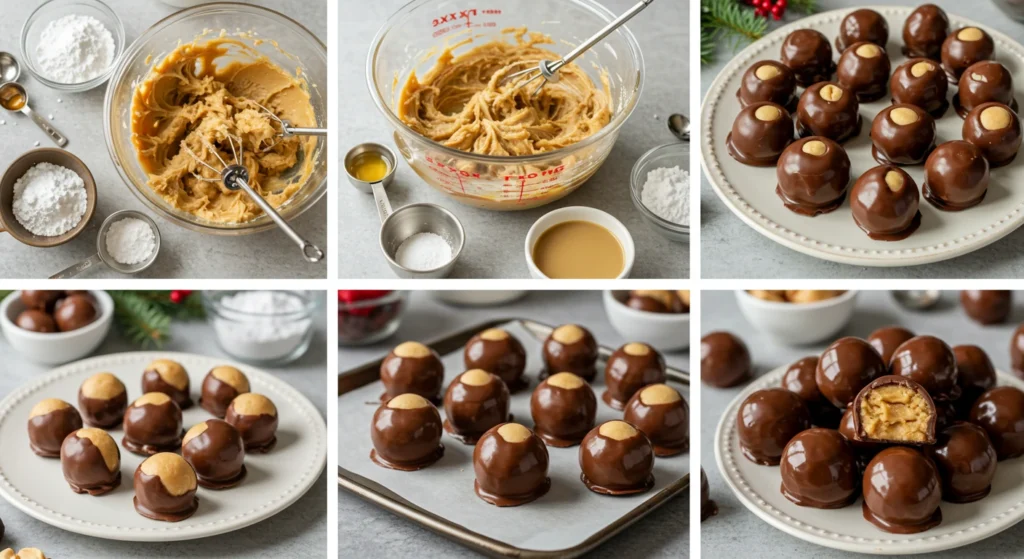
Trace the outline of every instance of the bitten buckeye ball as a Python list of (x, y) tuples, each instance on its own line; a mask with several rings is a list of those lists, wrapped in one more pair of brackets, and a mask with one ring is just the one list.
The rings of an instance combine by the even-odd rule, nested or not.
[(235, 367), (227, 366), (219, 366), (212, 369), (205, 377), (202, 384), (202, 393), (199, 404), (204, 409), (216, 417), (221, 418), (225, 416), (228, 407), (233, 400), (240, 395), (250, 391), (250, 385), (247, 377)]
[(276, 432), (278, 425), (277, 409), (271, 400), (260, 394), (248, 393), (239, 396), (229, 405), (225, 417), (225, 421), (235, 427), (241, 434), (247, 452), (266, 453), (273, 449), (276, 443)]

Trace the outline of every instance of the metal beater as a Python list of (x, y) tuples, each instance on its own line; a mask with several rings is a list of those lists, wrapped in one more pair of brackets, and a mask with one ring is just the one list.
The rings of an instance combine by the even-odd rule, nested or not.
[(203, 166), (218, 175), (219, 179), (206, 178), (197, 173), (192, 173), (197, 179), (209, 182), (221, 181), (230, 190), (235, 191), (241, 189), (274, 221), (276, 225), (286, 233), (301, 249), (305, 259), (313, 264), (323, 260), (324, 252), (297, 233), (277, 212), (266, 200), (249, 185), (250, 176), (246, 168), (242, 165), (244, 152), (241, 138), (237, 138), (230, 133), (224, 132), (232, 153), (233, 163), (228, 163), (220, 155), (218, 149), (207, 141), (203, 140), (204, 145), (217, 159), (223, 165), (220, 170), (207, 163), (186, 145), (182, 146), (190, 156)]
[[(501, 82), (501, 86), (518, 79), (519, 83), (514, 87), (513, 91), (530, 84), (538, 79), (543, 80), (530, 95), (535, 97), (548, 82), (557, 83), (559, 78), (558, 71), (565, 66), (571, 63), (577, 58), (649, 6), (655, 0), (642, 0), (628, 11), (611, 22), (585, 42), (574, 49), (567, 55), (556, 61), (542, 60), (536, 68), (530, 68), (507, 75)], [(526, 64), (526, 61), (513, 64)]]
[(280, 118), (271, 110), (258, 103), (254, 103), (260, 107), (265, 114), (279, 124), (282, 130), (282, 137), (287, 138), (293, 136), (309, 136), (326, 137), (328, 130), (323, 128), (309, 128), (292, 126), (291, 122), (285, 119)]

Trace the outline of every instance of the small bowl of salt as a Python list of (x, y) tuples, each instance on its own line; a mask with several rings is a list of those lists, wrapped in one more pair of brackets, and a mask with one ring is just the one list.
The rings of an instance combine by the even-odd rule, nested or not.
[(314, 334), (313, 316), (322, 303), (322, 294), (300, 291), (223, 291), (203, 292), (203, 301), (208, 317), (216, 333), (220, 347), (232, 358), (257, 366), (280, 366), (296, 360), (307, 352)]
[(48, 87), (59, 91), (84, 92), (101, 85), (108, 79), (125, 47), (125, 31), (122, 21), (112, 9), (99, 0), (49, 0), (40, 5), (26, 20), (21, 33), (22, 58), (35, 78)]
[(663, 145), (650, 150), (638, 159), (631, 172), (631, 197), (634, 204), (648, 223), (659, 233), (668, 239), (679, 242), (688, 242), (690, 227), (690, 207), (689, 144), (677, 142)]

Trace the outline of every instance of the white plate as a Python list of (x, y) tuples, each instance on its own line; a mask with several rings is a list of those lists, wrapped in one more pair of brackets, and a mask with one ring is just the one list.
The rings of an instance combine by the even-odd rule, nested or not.
[[(843, 509), (827, 510), (796, 506), (781, 494), (781, 475), (778, 467), (759, 466), (744, 457), (740, 450), (736, 426), (736, 417), (739, 406), (754, 391), (771, 387), (778, 387), (787, 367), (780, 367), (754, 381), (730, 403), (720, 419), (715, 436), (715, 456), (718, 467), (728, 485), (746, 507), (771, 525), (791, 535), (818, 545), (851, 552), (887, 555), (917, 554), (947, 550), (979, 541), (1009, 528), (1024, 518), (1024, 458), (999, 462), (990, 495), (977, 502), (965, 504), (941, 503), (942, 523), (937, 527), (918, 534), (900, 535), (883, 532), (862, 517), (861, 499)], [(1024, 389), (1024, 382), (1001, 372), (997, 374), (999, 385), (1009, 385)]]
[[(0, 496), (30, 516), (61, 529), (98, 538), (127, 541), (174, 541), (196, 539), (234, 531), (270, 517), (290, 506), (311, 488), (326, 465), (327, 439), (326, 425), (315, 406), (295, 389), (271, 375), (251, 367), (204, 356), (163, 352), (138, 352), (101, 356), (63, 366), (20, 387), (0, 401)], [(59, 460), (37, 457), (29, 448), (26, 426), (30, 410), (40, 400), (51, 397), (62, 399), (76, 406), (79, 385), (92, 374), (106, 371), (117, 375), (126, 385), (130, 402), (141, 395), (141, 377), (146, 366), (158, 357), (179, 361), (190, 374), (193, 400), (197, 401), (202, 380), (210, 369), (220, 364), (231, 364), (243, 371), (250, 380), (252, 391), (266, 395), (275, 403), (279, 413), (278, 443), (269, 454), (250, 453), (246, 457), (247, 477), (239, 486), (221, 492), (198, 488), (199, 509), (190, 519), (176, 523), (153, 521), (140, 516), (133, 507), (133, 474), (144, 458), (121, 449), (122, 484), (111, 493), (97, 497), (75, 494), (64, 480)], [(210, 418), (210, 414), (196, 405), (183, 413), (185, 428)], [(120, 447), (123, 432), (119, 427), (108, 431)]]
[[(833, 44), (841, 21), (850, 8), (807, 17), (773, 32), (744, 50), (731, 61), (712, 84), (705, 98), (701, 115), (701, 162), (705, 173), (719, 198), (738, 216), (756, 231), (787, 247), (821, 259), (862, 266), (909, 266), (942, 261), (975, 251), (1005, 236), (1024, 224), (1024, 189), (1018, 188), (1024, 181), (1024, 157), (1007, 166), (993, 171), (988, 193), (982, 205), (961, 212), (941, 212), (921, 198), (922, 226), (906, 240), (890, 242), (872, 240), (854, 223), (848, 201), (834, 212), (812, 218), (801, 216), (785, 208), (775, 192), (777, 181), (774, 167), (760, 168), (740, 164), (727, 153), (726, 138), (740, 109), (736, 95), (743, 74), (756, 60), (779, 59), (781, 44), (789, 33), (802, 27), (821, 31)], [(1024, 48), (1004, 34), (951, 13), (951, 27), (974, 26), (985, 29), (995, 40), (996, 59), (1017, 76), (1016, 98), (1024, 103)], [(888, 94), (883, 100), (861, 105), (862, 131), (857, 138), (844, 144), (852, 163), (853, 180), (877, 165), (871, 156), (870, 126), (875, 116), (891, 102)], [(894, 70), (907, 59), (902, 53), (902, 27), (912, 7), (870, 6), (888, 19), (890, 36), (887, 48)], [(951, 106), (945, 116), (937, 121), (938, 143), (962, 139), (962, 121)], [(924, 166), (904, 167), (920, 187), (923, 183)], [(950, 101), (957, 87), (951, 86)], [(961, 10), (969, 12), (969, 2)]]

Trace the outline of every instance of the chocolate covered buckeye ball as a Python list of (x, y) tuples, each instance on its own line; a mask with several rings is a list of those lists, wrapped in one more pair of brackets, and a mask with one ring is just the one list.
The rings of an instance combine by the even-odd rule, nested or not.
[(883, 450), (872, 459), (863, 476), (863, 498), (862, 511), (864, 518), (882, 530), (891, 533), (906, 534), (922, 532), (941, 524), (942, 515), (939, 506), (942, 498), (939, 474), (934, 462), (918, 450), (902, 446), (895, 446)]
[(710, 488), (704, 468), (701, 468), (701, 486), (700, 490), (701, 494), (701, 522), (709, 518), (718, 514), (718, 508), (716, 503), (711, 499)]
[(898, 167), (890, 165), (882, 165), (866, 172), (856, 181), (850, 195), (850, 203), (853, 217), (858, 226), (872, 239), (886, 241), (897, 241), (907, 238), (918, 229), (922, 217), (918, 210), (920, 198), (918, 187), (911, 176)]
[(369, 455), (373, 462), (385, 468), (404, 471), (414, 471), (427, 467), (441, 458), (444, 453), (444, 447), (440, 442), (443, 430), (441, 418), (436, 408), (427, 400), (419, 395), (410, 393), (397, 396), (379, 407), (374, 414), (371, 426), (371, 439), (374, 447)]
[(191, 517), (198, 508), (198, 500), (196, 496), (198, 484), (197, 476), (191, 465), (183, 458), (176, 454), (165, 452), (148, 457), (137, 469), (134, 475), (134, 486), (135, 492), (134, 503), (136, 511), (142, 516), (155, 520), (169, 522), (179, 522)]
[(958, 404), (958, 411), (963, 411), (962, 416), (966, 417), (969, 413), (970, 407), (983, 393), (995, 387), (996, 383), (996, 374), (995, 369), (987, 353), (981, 348), (975, 345), (959, 345), (952, 348), (957, 365), (957, 383), (961, 390), (961, 394)]
[(837, 79), (838, 83), (857, 97), (858, 101), (862, 103), (876, 101), (886, 95), (891, 69), (891, 65), (888, 55), (882, 46), (868, 42), (857, 42), (842, 52), (837, 69)]
[(936, 402), (952, 402), (960, 397), (960, 389), (957, 384), (957, 364), (952, 349), (943, 341), (933, 336), (925, 335), (912, 338), (897, 348), (889, 364), (890, 374), (909, 378), (924, 387)]
[(914, 105), (926, 111), (934, 118), (942, 118), (949, 106), (947, 98), (949, 85), (945, 75), (936, 62), (927, 59), (917, 58), (908, 61), (901, 65), (894, 71), (890, 80), (890, 88), (893, 103)]
[(845, 439), (838, 431), (831, 429), (814, 428), (803, 431), (792, 438), (783, 451), (780, 470), (782, 480), (781, 493), (796, 505), (824, 509), (833, 509), (845, 507), (857, 499), (858, 477), (859, 473), (854, 452)]
[(773, 466), (779, 464), (784, 448), (795, 435), (811, 427), (811, 418), (810, 413), (803, 399), (791, 391), (780, 388), (769, 388), (754, 392), (743, 401), (737, 413), (737, 430), (741, 449), (745, 457), (756, 464)]
[(960, 303), (966, 314), (973, 320), (983, 325), (1001, 324), (1006, 322), (1012, 310), (1012, 291), (1006, 290), (962, 290), (960, 294)]
[(703, 383), (719, 388), (726, 388), (735, 386), (749, 379), (752, 371), (751, 357), (746, 344), (732, 333), (722, 331), (706, 334), (701, 341), (701, 379)]
[(689, 291), (653, 290), (631, 290), (626, 300), (626, 306), (640, 311), (665, 314), (675, 314), (688, 312), (689, 306)]
[(520, 341), (503, 329), (491, 328), (477, 334), (466, 344), (464, 351), (464, 362), (467, 370), (480, 369), (498, 376), (505, 384), (511, 394), (526, 387), (529, 383), (523, 376), (526, 364), (526, 352)]
[(143, 455), (152, 455), (162, 452), (176, 451), (180, 447), (183, 435), (182, 412), (176, 403), (164, 393), (154, 392), (145, 394), (133, 402), (125, 412), (123, 422), (124, 436), (121, 444), (131, 452)]
[(199, 403), (201, 407), (216, 417), (221, 418), (225, 416), (228, 407), (233, 400), (240, 395), (250, 391), (250, 385), (247, 377), (237, 368), (229, 366), (218, 366), (209, 371), (202, 383), (202, 391)]
[(949, 426), (942, 431), (936, 444), (927, 448), (927, 452), (938, 468), (942, 484), (942, 498), (948, 502), (965, 503), (980, 500), (989, 494), (997, 466), (997, 454), (985, 431), (976, 425), (965, 422), (958, 422)]
[(502, 380), (495, 375), (480, 369), (472, 369), (457, 376), (448, 387), (444, 399), (446, 418), (444, 422), (444, 430), (464, 444), (474, 445), (481, 435), (492, 427), (509, 421), (510, 396), (508, 389)]
[(688, 405), (679, 392), (665, 384), (652, 384), (641, 389), (632, 397), (626, 406), (623, 419), (629, 424), (634, 426), (648, 436), (654, 446), (655, 456), (660, 457), (674, 456), (689, 450), (689, 410)]
[(871, 443), (916, 445), (935, 444), (938, 413), (935, 403), (923, 386), (907, 377), (892, 375), (887, 375), (875, 379), (859, 392), (851, 405), (856, 439)]
[(380, 377), (385, 389), (380, 398), (382, 402), (399, 395), (409, 393), (418, 394), (434, 403), (440, 402), (444, 371), (444, 367), (436, 351), (419, 342), (403, 342), (397, 346), (385, 357), (380, 367)]
[(958, 84), (958, 91), (954, 96), (953, 102), (958, 114), (963, 118), (975, 107), (984, 103), (994, 102), (1009, 106), (1015, 113), (1019, 109), (1014, 93), (1012, 74), (1001, 64), (995, 61), (981, 61), (970, 66), (962, 75)]
[(30, 447), (34, 453), (42, 457), (54, 458), (59, 456), (62, 443), (69, 434), (82, 428), (83, 424), (81, 417), (76, 409), (62, 400), (50, 398), (42, 400), (34, 406), (30, 412), (28, 422), (28, 434)]
[(605, 384), (607, 388), (602, 395), (602, 400), (613, 409), (621, 410), (637, 391), (644, 386), (664, 382), (666, 378), (666, 367), (664, 359), (658, 351), (645, 343), (633, 342), (624, 345), (615, 351), (608, 360), (605, 370)]
[(806, 87), (819, 82), (829, 80), (835, 71), (835, 64), (833, 60), (832, 48), (827, 38), (821, 33), (815, 30), (807, 29), (799, 29), (789, 34), (781, 47), (781, 62), (793, 71), (798, 85)]
[(87, 294), (74, 294), (57, 301), (54, 309), (53, 318), (61, 332), (70, 332), (84, 327), (94, 322), (99, 316), (98, 306), (92, 296)]
[(581, 444), (579, 455), (579, 461), (582, 472), (581, 479), (585, 486), (593, 492), (605, 495), (618, 496), (642, 493), (651, 489), (654, 484), (653, 468), (654, 462), (654, 449), (649, 437), (634, 426), (624, 421), (613, 420), (602, 424), (589, 432)]
[(160, 359), (153, 362), (146, 368), (142, 378), (142, 389), (143, 393), (157, 392), (166, 394), (183, 410), (190, 408), (193, 404), (190, 394), (190, 382), (187, 372), (180, 363), (167, 359)]
[(845, 86), (831, 82), (820, 82), (807, 88), (801, 96), (796, 115), (797, 135), (802, 138), (814, 136), (825, 137), (841, 144), (859, 134), (861, 127), (861, 118), (859, 114), (859, 103), (855, 94)]
[(978, 62), (992, 59), (994, 54), (994, 41), (988, 33), (976, 27), (965, 27), (954, 32), (947, 37), (942, 46), (941, 55), (942, 64), (950, 83), (957, 83), (962, 75), (969, 67)]
[(81, 385), (78, 395), (79, 408), (85, 424), (105, 429), (112, 428), (122, 422), (127, 405), (127, 393), (125, 387), (121, 381), (111, 373), (100, 373), (89, 378)]
[(858, 9), (845, 16), (840, 24), (839, 34), (835, 40), (837, 51), (842, 52), (854, 44), (861, 42), (868, 42), (885, 48), (889, 34), (889, 28), (886, 19), (876, 11), (868, 9)]
[(851, 163), (846, 151), (836, 142), (824, 137), (814, 136), (799, 140), (789, 146), (780, 158), (776, 172), (778, 180), (776, 192), (789, 210), (802, 215), (813, 216), (833, 211), (841, 206), (845, 198), (851, 175)]
[(833, 403), (836, 407), (844, 409), (851, 403), (859, 392), (873, 380), (886, 374), (887, 368), (876, 350), (867, 341), (854, 337), (844, 337), (832, 343), (820, 356), (815, 378), (819, 389), (824, 397)]
[(876, 161), (882, 164), (913, 165), (923, 164), (936, 146), (936, 126), (934, 118), (925, 110), (915, 105), (907, 104), (897, 104), (883, 109), (874, 119), (870, 134), (873, 146), (872, 153)]
[(246, 452), (266, 453), (273, 449), (276, 443), (276, 432), (278, 425), (278, 417), (276, 408), (272, 401), (265, 396), (253, 393), (247, 393), (236, 397), (229, 406), (224, 419), (239, 431), (245, 444)]
[(94, 496), (105, 494), (119, 486), (121, 481), (120, 464), (120, 452), (112, 437), (105, 431), (95, 428), (84, 428), (73, 432), (66, 437), (61, 445), (60, 456), (64, 478), (75, 493), (87, 493)]
[(586, 329), (576, 324), (568, 324), (557, 327), (549, 336), (543, 344), (543, 356), (546, 368), (542, 376), (546, 377), (559, 372), (570, 372), (590, 382), (596, 377), (596, 364), (598, 357), (598, 347), (593, 335)]
[(52, 313), (58, 301), (66, 296), (66, 292), (53, 290), (22, 290), (19, 297), (22, 304), (28, 309), (38, 310), (47, 313)]
[(783, 107), (790, 111), (795, 110), (797, 101), (796, 92), (796, 80), (793, 72), (788, 66), (772, 60), (757, 61), (747, 69), (742, 78), (741, 85), (737, 93), (741, 107), (746, 107), (753, 104), (764, 103), (773, 103)]
[(904, 54), (909, 57), (929, 58), (935, 60), (940, 60), (942, 46), (949, 33), (950, 24), (947, 14), (940, 8), (933, 4), (925, 4), (914, 10), (906, 21), (903, 30)]
[(1019, 378), (1024, 378), (1024, 324), (1021, 324), (1015, 331), (1011, 337), (1010, 349), (1011, 363), (1013, 370)]
[(549, 454), (543, 441), (527, 428), (517, 423), (505, 423), (489, 430), (481, 437), (474, 450), (473, 465), (475, 476), (474, 488), (477, 496), (486, 502), (500, 507), (517, 506), (536, 500), (548, 492), (552, 483), (548, 476)]
[(944, 143), (938, 146), (927, 159), (925, 167), (925, 182), (922, 189), (924, 198), (939, 210), (948, 211), (961, 211), (980, 204), (986, 195), (990, 179), (990, 164), (979, 147), (970, 142), (957, 140)]
[(811, 415), (812, 423), (816, 426), (835, 428), (838, 424), (842, 412), (824, 397), (818, 388), (815, 377), (819, 356), (810, 356), (801, 359), (789, 365), (781, 380), (781, 386), (801, 397), (807, 405)]
[(26, 309), (16, 316), (15, 323), (18, 327), (24, 330), (41, 333), (56, 333), (58, 329), (57, 325), (52, 316), (43, 311), (35, 309)]
[(532, 393), (530, 403), (531, 414), (535, 427), (535, 433), (549, 446), (562, 448), (577, 445), (594, 426), (597, 406), (596, 396), (589, 384), (575, 374), (564, 372), (552, 375), (543, 381)]
[(763, 102), (749, 105), (739, 113), (726, 140), (729, 153), (734, 159), (746, 165), (757, 166), (774, 166), (785, 148), (794, 141), (794, 131), (792, 118), (786, 109), (773, 103)]
[(867, 337), (867, 341), (880, 355), (884, 364), (888, 364), (897, 347), (898, 347), (911, 338), (916, 337), (914, 333), (905, 328), (897, 326), (890, 326), (880, 328), (874, 331)]
[(990, 168), (1002, 167), (1012, 162), (1016, 157), (1022, 142), (1022, 133), (1020, 120), (1009, 107), (1000, 103), (990, 102), (979, 105), (972, 109), (965, 119), (963, 127), (963, 139), (978, 147), (989, 163)]
[(1014, 387), (1002, 386), (987, 391), (975, 401), (971, 409), (969, 418), (970, 422), (984, 429), (993, 445), (1000, 461), (1014, 458), (1024, 455), (1024, 392)]
[(209, 419), (190, 428), (183, 438), (181, 450), (183, 457), (195, 470), (199, 485), (209, 489), (226, 489), (238, 485), (244, 478), (247, 472), (244, 462), (245, 455), (244, 444), (241, 434), (231, 424), (219, 419)]

